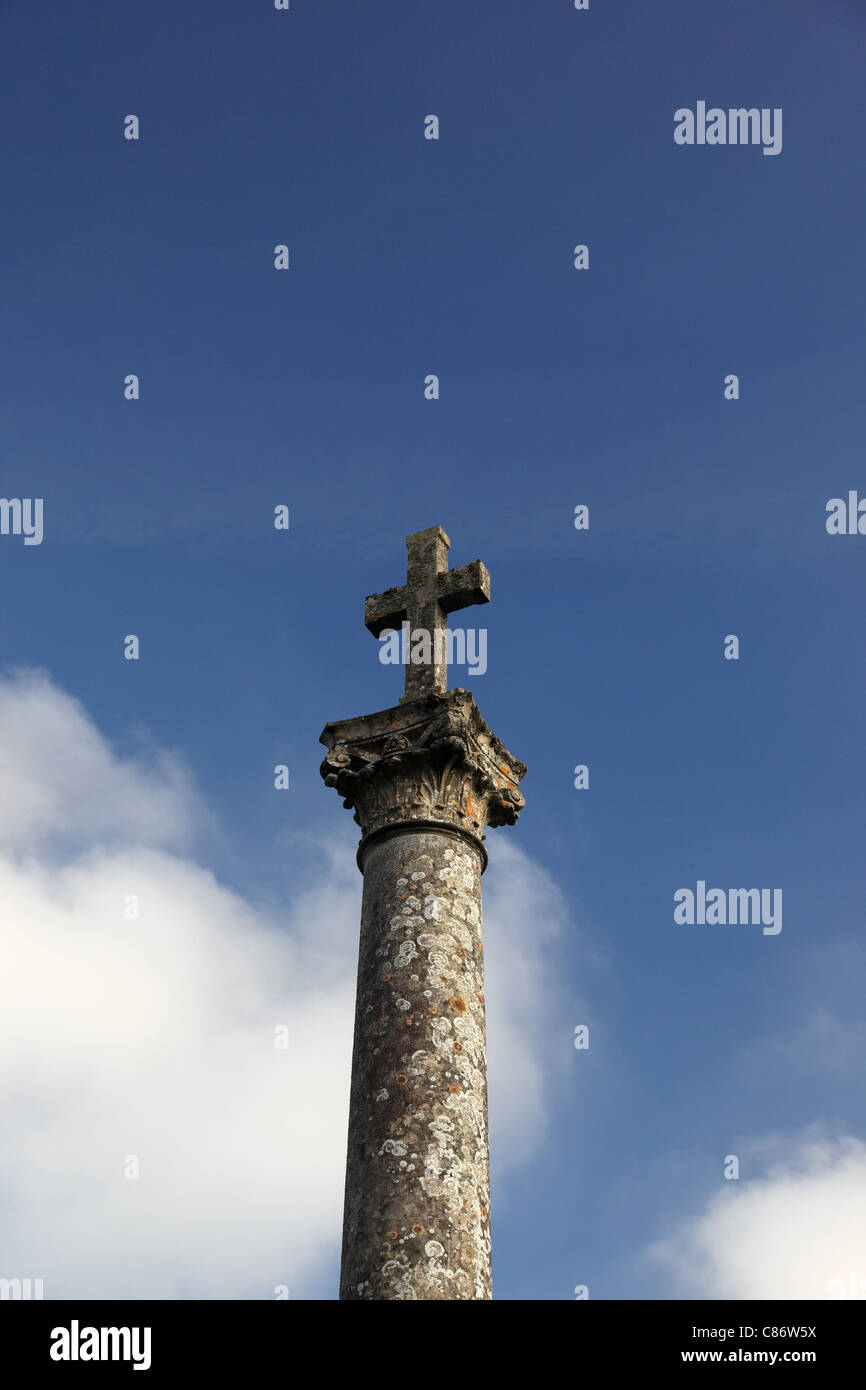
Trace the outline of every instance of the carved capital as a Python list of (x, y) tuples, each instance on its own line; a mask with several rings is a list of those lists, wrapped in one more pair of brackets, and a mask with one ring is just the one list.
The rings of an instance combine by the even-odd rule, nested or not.
[(446, 826), (481, 842), (486, 827), (515, 823), (525, 802), (517, 786), (528, 769), (511, 755), (487, 727), (469, 690), (455, 689), (440, 695), (428, 695), (371, 715), (329, 723), (319, 739), (329, 749), (319, 769), (327, 785), (336, 788), (362, 830), (362, 843), (377, 833), (416, 822)]

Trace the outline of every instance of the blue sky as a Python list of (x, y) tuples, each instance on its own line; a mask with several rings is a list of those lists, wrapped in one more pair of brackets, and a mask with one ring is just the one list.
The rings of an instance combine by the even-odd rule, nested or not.
[[(568, 1298), (580, 1282), (596, 1297), (671, 1297), (677, 1285), (640, 1253), (719, 1191), (724, 1156), (773, 1143), (774, 1162), (798, 1153), (807, 1128), (866, 1141), (866, 1110), (849, 1049), (864, 1030), (864, 537), (826, 535), (826, 500), (865, 488), (863, 364), (863, 10), (841, 0), (765, 0), (545, 3), (323, 4), (152, 1), (144, 6), (0, 4), (0, 123), (3, 165), (2, 495), (45, 498), (44, 544), (1, 536), (3, 669), (35, 665), (78, 701), (121, 758), (146, 744), (178, 754), (209, 810), (194, 853), (230, 890), (272, 908), (306, 881), (311, 832), (352, 860), (352, 819), (318, 778), (323, 724), (396, 703), (402, 673), (381, 665), (362, 620), (364, 595), (403, 581), (406, 533), (440, 522), (451, 537), (453, 566), (480, 557), (491, 570), (493, 603), (464, 617), (489, 631), (488, 670), (469, 684), (490, 727), (529, 768), (520, 825), (489, 836), (511, 840), (556, 884), (572, 927), (538, 944), (558, 982), (550, 1014), (545, 1137), (527, 1160), (495, 1176), (494, 1273), (497, 1298)], [(783, 151), (675, 145), (674, 110), (698, 103), (784, 109)], [(718, 887), (782, 887), (784, 929), (675, 925), (672, 894), (701, 879)], [(335, 1297), (334, 1261), (302, 1286), (311, 1297)], [(291, 792), (273, 792), (274, 764), (290, 766)], [(141, 661), (123, 660), (124, 634), (141, 636)], [(574, 1025), (590, 1024), (590, 1051), (572, 1049)], [(277, 503), (292, 509), (288, 534), (270, 525)], [(123, 140), (125, 114), (140, 115), (141, 140)], [(123, 400), (125, 374), (140, 375), (141, 400)], [(274, 244), (290, 246), (291, 270), (274, 271)], [(590, 270), (572, 268), (574, 244), (590, 246)], [(574, 764), (590, 766), (590, 790), (573, 789)], [(427, 113), (440, 116), (440, 140), (422, 138)], [(740, 400), (723, 399), (726, 374), (740, 376)], [(589, 531), (573, 529), (576, 504), (590, 506)], [(722, 659), (729, 633), (740, 636), (740, 661)], [(424, 400), (426, 374), (440, 376), (440, 400)], [(741, 1183), (766, 1172), (744, 1158)]]

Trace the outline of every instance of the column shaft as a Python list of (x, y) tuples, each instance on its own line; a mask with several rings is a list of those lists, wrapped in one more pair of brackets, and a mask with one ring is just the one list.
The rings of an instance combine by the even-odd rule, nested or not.
[(340, 1299), (490, 1299), (491, 1293), (486, 1064), (481, 917), (482, 851), (467, 838), (448, 829), (412, 829), (411, 824), (362, 848), (364, 879), (348, 1145)]

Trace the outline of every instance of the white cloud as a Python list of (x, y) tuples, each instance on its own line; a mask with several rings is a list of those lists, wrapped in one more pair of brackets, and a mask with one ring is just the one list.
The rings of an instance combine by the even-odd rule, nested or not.
[[(3, 1278), (44, 1278), (46, 1297), (272, 1297), (275, 1283), (328, 1297), (339, 1244), (360, 884), (351, 853), (311, 840), (302, 853), (324, 873), (281, 909), (253, 906), (188, 857), (179, 854), (206, 815), (181, 764), (160, 752), (130, 760), (114, 752), (78, 703), (37, 672), (0, 680), (0, 1104), (4, 1127), (4, 1164), (0, 1187)], [(545, 958), (563, 919), (563, 903), (544, 872), (512, 845), (500, 847), (486, 914), (489, 975), (492, 1119), (495, 1151), (502, 1168), (525, 1159), (538, 1147), (545, 1125), (552, 971)], [(274, 1028), (288, 1025), (290, 1048), (274, 1050)], [(138, 1156), (139, 1180), (123, 1178), (126, 1156)], [(128, 896), (140, 899), (140, 919), (124, 919)]]
[(550, 875), (504, 834), (488, 837), (491, 865), (483, 880), (490, 1126), (492, 1159), (500, 1175), (529, 1160), (542, 1146), (551, 1109), (551, 1092), (573, 1056), (572, 1042), (555, 965), (557, 943), (568, 925), (568, 909), (563, 895)]
[(850, 1136), (829, 1138), (816, 1126), (792, 1141), (771, 1137), (749, 1146), (741, 1156), (741, 1175), (760, 1164), (761, 1176), (730, 1181), (697, 1213), (652, 1247), (649, 1256), (668, 1270), (682, 1298), (759, 1299), (866, 1298), (866, 1144)]
[(87, 716), (79, 702), (57, 689), (43, 672), (27, 670), (0, 681), (0, 784), (7, 794), (0, 798), (0, 846), (44, 850), (54, 842), (69, 847), (126, 840), (145, 845), (185, 845), (202, 810), (193, 792), (188, 773), (179, 760), (164, 753), (139, 761), (118, 758)]

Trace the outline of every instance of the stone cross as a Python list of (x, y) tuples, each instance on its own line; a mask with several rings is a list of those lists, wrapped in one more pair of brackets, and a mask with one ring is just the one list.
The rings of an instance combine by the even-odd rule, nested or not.
[(439, 525), (406, 536), (408, 558), (407, 583), (367, 597), (365, 601), (365, 624), (376, 638), (387, 630), (397, 630), (405, 619), (409, 626), (409, 644), (414, 633), (429, 633), (431, 660), (417, 663), (407, 662), (404, 701), (428, 694), (443, 694), (447, 688), (447, 658), (445, 638), (447, 614), (471, 605), (486, 603), (490, 598), (490, 580), (488, 571), (479, 559), (455, 570), (448, 570), (449, 537)]
[[(344, 1300), (483, 1300), (492, 1297), (485, 1021), (480, 879), (487, 864), (485, 827), (515, 823), (525, 800), (517, 787), (526, 770), (487, 728), (469, 690), (446, 690), (444, 661), (431, 668), (408, 667), (406, 694), (393, 709), (327, 724), (320, 738), (328, 749), (320, 770), (326, 784), (336, 789), (362, 829), (357, 861), (364, 876), (349, 1117), (340, 1296)], [(442, 633), (447, 612), (489, 598), (489, 577), (481, 562), (447, 571), (448, 538), (439, 526), (408, 536), (409, 562), (407, 584), (367, 599), (365, 623), (374, 633), (405, 620)]]

